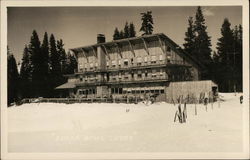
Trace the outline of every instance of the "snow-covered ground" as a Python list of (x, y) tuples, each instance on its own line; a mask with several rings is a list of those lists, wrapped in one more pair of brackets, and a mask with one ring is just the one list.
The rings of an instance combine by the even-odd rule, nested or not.
[(77, 104), (36, 103), (30, 104), (24, 104), (20, 106), (8, 108), (8, 151), (11, 152), (236, 152), (242, 150), (242, 114), (243, 106), (239, 102), (240, 93), (236, 96), (232, 93), (221, 93), (223, 101), (219, 105), (217, 101), (213, 106), (209, 103), (207, 112), (204, 105), (197, 105), (197, 109), (198, 115), (195, 115), (195, 105), (187, 104), (187, 123), (174, 122), (174, 116), (177, 109), (177, 105), (165, 103), (156, 103), (151, 105), (139, 104), (111, 104), (99, 103), (89, 104), (85, 103)]

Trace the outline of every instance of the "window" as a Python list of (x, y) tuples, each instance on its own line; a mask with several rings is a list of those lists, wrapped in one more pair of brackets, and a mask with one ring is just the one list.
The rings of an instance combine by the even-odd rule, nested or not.
[(79, 63), (79, 69), (83, 69), (83, 67), (82, 63)]
[(134, 73), (131, 73), (131, 77), (134, 78)]
[(80, 77), (80, 81), (83, 81), (83, 79), (84, 78)]
[(118, 88), (115, 88), (115, 94), (118, 94), (118, 90), (119, 92)]
[(123, 89), (121, 88), (119, 88), (119, 94), (122, 94), (123, 93)]
[(155, 78), (156, 76), (156, 70), (154, 68), (152, 71), (152, 77)]
[(154, 78), (158, 76), (154, 73), (152, 73), (152, 77)]
[(148, 77), (148, 73), (146, 71), (145, 76), (146, 77)]
[(116, 65), (116, 61), (114, 59), (112, 62), (112, 67), (115, 67)]
[(137, 76), (138, 78), (142, 78), (142, 74), (138, 74)]
[(142, 59), (143, 58), (139, 57), (137, 59), (137, 65), (140, 66), (142, 61)]
[(90, 63), (90, 68), (93, 68), (93, 63)]
[(167, 52), (171, 52), (171, 49), (168, 45), (167, 48)]
[(133, 65), (133, 58), (131, 58), (131, 62)]
[(151, 63), (156, 63), (156, 56), (151, 56)]
[(128, 59), (124, 60), (124, 66), (128, 66), (128, 60), (126, 60)]
[(163, 72), (161, 70), (160, 75), (161, 76), (163, 76)]
[(78, 93), (80, 95), (82, 95), (82, 91), (80, 89)]
[(163, 89), (159, 91), (161, 92), (159, 93), (164, 93), (164, 89)]
[(111, 92), (113, 95), (114, 91), (114, 88), (111, 88)]
[(120, 71), (118, 75), (119, 79), (122, 79), (122, 73)]
[(163, 59), (163, 55), (160, 55), (159, 58), (160, 61), (164, 60)]

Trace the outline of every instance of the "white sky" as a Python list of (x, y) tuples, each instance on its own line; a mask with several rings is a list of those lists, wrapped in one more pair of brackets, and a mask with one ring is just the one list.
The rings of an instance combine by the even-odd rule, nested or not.
[[(149, 10), (153, 11), (152, 12), (154, 23), (154, 33), (163, 33), (170, 37), (173, 41), (182, 46), (187, 28), (187, 23), (189, 15), (194, 17), (197, 7), (198, 6), (192, 7), (12, 7), (8, 8), (8, 44), (11, 51), (15, 56), (17, 60), (17, 62), (21, 60), (25, 44), (29, 44), (31, 35), (34, 29), (38, 32), (41, 43), (42, 42), (44, 33), (46, 30), (49, 34), (53, 33), (57, 39), (63, 39), (66, 51), (70, 48), (94, 44), (96, 43), (96, 37), (99, 32), (106, 35), (106, 41), (111, 41), (115, 27), (118, 27), (119, 30), (123, 28), (126, 21), (134, 23), (137, 31), (137, 36), (142, 35), (139, 31), (141, 24), (141, 17), (140, 13)], [(223, 22), (224, 18), (228, 18), (233, 27), (238, 24), (242, 24), (242, 8), (239, 6), (222, 6), (218, 7), (214, 6), (212, 7), (202, 7), (204, 16), (205, 16), (208, 34), (212, 37), (212, 49), (215, 51), (217, 40), (220, 36), (220, 29)]]

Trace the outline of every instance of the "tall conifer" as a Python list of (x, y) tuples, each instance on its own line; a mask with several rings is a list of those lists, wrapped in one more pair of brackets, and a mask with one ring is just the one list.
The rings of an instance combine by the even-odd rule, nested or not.
[(195, 52), (194, 54), (195, 46), (195, 36), (194, 29), (193, 18), (191, 17), (189, 17), (188, 21), (188, 25), (187, 32), (185, 34), (185, 39), (184, 37), (185, 43), (183, 44), (184, 48), (184, 51), (191, 55), (193, 57), (195, 57)]
[(124, 28), (124, 36), (122, 37), (127, 38), (131, 37), (130, 36), (129, 31), (129, 27), (128, 22), (126, 22)]
[(130, 23), (129, 26), (129, 37), (135, 37), (136, 35), (135, 27), (133, 23)]
[(154, 24), (153, 22), (152, 11), (148, 11), (144, 13), (141, 13), (142, 18), (141, 16), (142, 24), (140, 30), (141, 31), (144, 33), (141, 35), (149, 35), (153, 33), (153, 24)]
[(8, 84), (7, 82), (8, 94), (8, 105), (9, 105), (14, 102), (17, 102), (18, 98), (19, 84), (19, 75), (18, 73), (16, 61), (14, 56), (10, 52), (9, 48), (7, 46), (7, 59), (8, 57), (7, 69), (8, 73), (7, 71), (8, 77), (7, 75)]

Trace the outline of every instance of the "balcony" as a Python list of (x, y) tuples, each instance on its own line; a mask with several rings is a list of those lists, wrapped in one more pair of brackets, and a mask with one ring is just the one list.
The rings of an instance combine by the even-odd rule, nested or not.
[(93, 80), (81, 81), (76, 82), (76, 86), (86, 86), (101, 85), (108, 84), (106, 85), (110, 84), (108, 85), (117, 84), (130, 84), (147, 83), (161, 82), (165, 82), (169, 81), (169, 78), (167, 76), (163, 76), (161, 77), (147, 77), (135, 79), (134, 78), (130, 79), (125, 79), (127, 80), (117, 78), (116, 80), (113, 79), (109, 81), (105, 80), (106, 79), (100, 80), (97, 79)]
[(166, 82), (170, 80), (164, 77), (162, 78), (148, 78), (134, 79), (126, 80), (122, 80), (118, 79), (120, 80), (106, 82), (106, 84), (132, 84), (145, 83), (149, 83), (162, 82)]
[(159, 61), (151, 62), (153, 61), (147, 62), (142, 62), (141, 64), (137, 63), (131, 63), (126, 66), (122, 65), (116, 65), (115, 67), (111, 66), (107, 67), (106, 69), (102, 69), (98, 67), (91, 70), (82, 69), (80, 72), (78, 71), (74, 74), (89, 74), (94, 73), (107, 72), (120, 71), (133, 70), (144, 69), (153, 68), (170, 67), (177, 67), (179, 66), (190, 67), (192, 66), (182, 61), (177, 60), (165, 61), (161, 60), (163, 61)]

